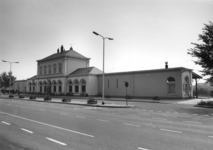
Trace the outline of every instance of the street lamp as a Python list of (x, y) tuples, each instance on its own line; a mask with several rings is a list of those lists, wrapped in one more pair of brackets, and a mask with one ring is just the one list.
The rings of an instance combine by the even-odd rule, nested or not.
[(102, 93), (102, 105), (104, 105), (104, 64), (105, 56), (104, 58), (105, 54), (105, 39), (112, 40), (113, 40), (113, 38), (105, 37), (93, 31), (93, 35), (94, 34), (98, 36), (102, 37), (103, 41), (103, 77), (102, 86), (103, 84)]
[(11, 62), (3, 60), (2, 61), (6, 63), (10, 63), (10, 74), (9, 72), (10, 77), (9, 90), (9, 96), (10, 94), (10, 90), (11, 82), (11, 78), (12, 72), (11, 71), (12, 67), (12, 63), (20, 63), (18, 62)]

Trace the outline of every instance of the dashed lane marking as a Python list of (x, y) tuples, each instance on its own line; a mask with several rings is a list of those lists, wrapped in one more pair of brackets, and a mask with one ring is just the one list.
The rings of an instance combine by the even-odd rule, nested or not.
[(213, 136), (210, 136), (208, 137), (213, 138)]
[(57, 143), (61, 145), (66, 146), (67, 144), (56, 140), (48, 137), (45, 138), (53, 142)]
[(183, 133), (180, 131), (171, 130), (165, 129), (161, 129), (159, 130), (165, 131), (178, 133)]
[(137, 148), (140, 150), (148, 150), (148, 149), (140, 147)]
[(99, 121), (106, 122), (110, 122), (108, 120), (96, 119)]
[(29, 130), (22, 128), (20, 129), (24, 131), (32, 134), (33, 132)]
[(2, 121), (1, 120), (2, 123), (7, 125), (11, 125), (12, 124)]
[(166, 120), (168, 119), (162, 118), (153, 118), (152, 119), (162, 120)]
[(81, 135), (87, 136), (89, 137), (93, 137), (95, 136), (91, 135), (80, 132), (68, 129), (56, 126), (41, 122), (33, 120), (19, 116), (11, 114), (4, 112), (2, 112), (0, 111), (1, 114), (6, 114), (6, 115), (18, 118), (29, 121), (44, 125), (55, 128), (60, 129), (66, 131), (67, 131)]
[(197, 122), (187, 121), (182, 121), (186, 123), (199, 124), (203, 124), (201, 122)]
[(140, 125), (131, 124), (125, 123), (122, 124), (131, 126), (140, 127)]

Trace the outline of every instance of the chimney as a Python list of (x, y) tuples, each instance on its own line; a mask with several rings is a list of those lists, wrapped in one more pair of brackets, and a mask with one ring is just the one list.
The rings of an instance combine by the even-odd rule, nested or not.
[(64, 48), (62, 44), (61, 47), (61, 54), (64, 50)]
[(57, 50), (57, 53), (59, 53), (59, 47)]
[(165, 69), (168, 69), (168, 62), (165, 62)]

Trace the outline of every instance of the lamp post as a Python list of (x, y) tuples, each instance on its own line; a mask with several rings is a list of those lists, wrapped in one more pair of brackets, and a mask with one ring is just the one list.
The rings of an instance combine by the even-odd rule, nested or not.
[(103, 41), (103, 77), (102, 86), (103, 84), (102, 91), (102, 105), (104, 105), (104, 69), (105, 55), (105, 39), (112, 40), (113, 40), (113, 38), (105, 37), (101, 35), (96, 32), (93, 31), (93, 35), (94, 34), (98, 36), (102, 37)]
[(12, 67), (12, 63), (20, 63), (18, 62), (11, 62), (3, 60), (2, 61), (6, 63), (10, 63), (10, 74), (9, 72), (10, 77), (9, 90), (9, 94), (10, 96), (10, 92), (11, 80), (11, 76), (12, 72), (11, 71)]

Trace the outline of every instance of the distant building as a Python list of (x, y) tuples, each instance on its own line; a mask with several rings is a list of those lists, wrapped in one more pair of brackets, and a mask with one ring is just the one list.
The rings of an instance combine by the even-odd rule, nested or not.
[[(79, 95), (82, 93), (86, 93), (89, 95), (102, 95), (102, 71), (94, 67), (89, 67), (89, 63), (90, 59), (78, 53), (72, 49), (65, 51), (62, 46), (60, 50), (58, 49), (57, 53), (55, 53), (43, 59), (37, 60), (37, 75), (34, 76), (26, 80), (15, 81), (14, 89), (21, 92), (36, 93), (51, 93), (56, 95), (63, 94), (72, 93), (75, 95)], [(152, 98), (155, 96), (162, 98), (188, 98), (193, 96), (192, 84), (192, 80), (198, 78), (202, 78), (196, 74), (190, 69), (182, 67), (174, 68), (168, 68), (168, 64), (166, 64), (164, 69), (149, 70), (137, 71), (123, 72), (111, 73), (105, 73), (105, 95), (115, 97), (124, 97), (126, 94), (126, 88), (124, 85), (124, 81), (128, 81), (129, 85), (127, 89), (127, 95), (132, 97), (145, 98)]]

